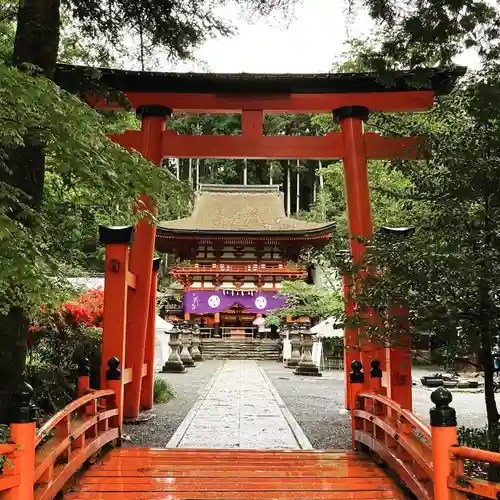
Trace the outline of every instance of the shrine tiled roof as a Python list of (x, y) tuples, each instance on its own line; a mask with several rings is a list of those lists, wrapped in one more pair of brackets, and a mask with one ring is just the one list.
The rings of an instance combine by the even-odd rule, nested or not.
[(254, 185), (250, 186), (202, 185), (197, 195), (193, 212), (191, 216), (183, 219), (161, 222), (158, 227), (158, 234), (174, 233), (181, 234), (197, 233), (220, 234), (230, 233), (235, 234), (274, 234), (281, 233), (307, 235), (330, 233), (335, 224), (330, 223), (316, 223), (304, 221), (287, 217), (285, 212), (283, 195), (277, 186)]

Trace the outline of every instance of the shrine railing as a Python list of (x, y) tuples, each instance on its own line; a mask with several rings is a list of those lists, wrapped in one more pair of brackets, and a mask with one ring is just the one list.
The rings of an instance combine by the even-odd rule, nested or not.
[(173, 267), (171, 271), (173, 275), (187, 274), (192, 275), (196, 275), (211, 274), (215, 273), (223, 275), (243, 274), (278, 275), (295, 275), (301, 277), (308, 275), (302, 266), (297, 265), (277, 264), (262, 264), (252, 263), (246, 264), (204, 263), (198, 263), (191, 265), (181, 265)]
[(455, 410), (449, 406), (452, 400), (452, 394), (441, 386), (431, 394), (431, 399), (435, 406), (430, 411), (430, 426), (421, 421), (417, 416), (394, 401), (382, 394), (380, 362), (372, 361), (369, 386), (370, 390), (366, 391), (361, 363), (355, 360), (352, 364), (350, 400), (352, 411), (352, 438), (354, 450), (373, 452), (396, 473), (407, 488), (420, 500), (463, 500), (471, 496), (493, 499), (500, 499), (500, 483), (490, 482), (466, 473), (464, 465), (465, 461), (500, 465), (500, 454), (478, 449), (459, 446), (457, 439), (457, 424)]
[(253, 339), (258, 329), (254, 327), (221, 327), (221, 334), (223, 339), (240, 338), (244, 338)]
[(78, 382), (78, 399), (72, 402), (46, 422), (37, 432), (36, 427), (36, 409), (31, 402), (34, 390), (27, 384), (23, 384), (17, 391), (10, 427), (10, 442), (0, 446), (0, 453), (4, 458), (3, 471), (0, 475), (0, 499), (17, 500), (50, 500), (56, 497), (83, 465), (107, 445), (120, 443), (121, 436), (122, 406), (120, 398), (121, 390), (116, 388), (121, 385), (121, 379), (113, 372), (111, 363), (107, 381), (108, 389), (100, 390), (93, 390), (89, 388), (87, 373), (80, 376)]

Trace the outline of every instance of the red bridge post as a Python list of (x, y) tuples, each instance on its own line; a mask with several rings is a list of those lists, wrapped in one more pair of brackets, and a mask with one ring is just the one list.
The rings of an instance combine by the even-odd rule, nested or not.
[(452, 493), (448, 486), (448, 479), (452, 474), (452, 457), (450, 453), (450, 448), (458, 445), (457, 436), (457, 425), (455, 409), (449, 406), (452, 400), (452, 394), (441, 386), (431, 394), (431, 399), (435, 406), (430, 411), (430, 423), (432, 431), (432, 445), (434, 496), (434, 500), (452, 500)]
[(88, 358), (83, 358), (79, 360), (77, 372), (77, 398), (84, 396), (88, 391), (90, 387), (90, 363)]
[(17, 449), (7, 457), (11, 464), (4, 466), (3, 474), (7, 476), (12, 475), (16, 475), (20, 476), (20, 484), (11, 489), (7, 490), (4, 494), (7, 500), (34, 500), (35, 464), (36, 417), (36, 408), (31, 400), (34, 393), (32, 387), (24, 381), (17, 389), (13, 398), (13, 404), (10, 416), (10, 440), (17, 445)]
[(355, 434), (356, 426), (357, 421), (354, 413), (357, 408), (357, 395), (363, 391), (365, 382), (364, 373), (362, 372), (363, 366), (361, 362), (356, 360), (351, 363), (351, 372), (349, 376), (350, 380), (350, 401), (349, 405), (351, 410), (352, 438), (352, 449), (356, 450)]
[(107, 388), (113, 390), (115, 393), (115, 404), (118, 411), (118, 415), (116, 419), (116, 424), (119, 429), (120, 439), (122, 434), (123, 418), (124, 392), (124, 387), (122, 379), (122, 373), (120, 367), (120, 360), (115, 357), (108, 359), (107, 364), (108, 368), (106, 372), (106, 382)]

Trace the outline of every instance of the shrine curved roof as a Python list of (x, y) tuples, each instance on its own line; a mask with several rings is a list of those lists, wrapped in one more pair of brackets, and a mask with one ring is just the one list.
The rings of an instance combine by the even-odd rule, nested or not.
[[(193, 73), (132, 71), (107, 68), (94, 68), (63, 64), (58, 64), (54, 80), (65, 88), (72, 88), (91, 73), (102, 84), (124, 92), (214, 93), (234, 94), (243, 93), (259, 94), (268, 93), (294, 93), (298, 94), (339, 93), (364, 93), (420, 90), (415, 85), (416, 79), (422, 79), (423, 73), (412, 71), (397, 71), (391, 74), (392, 84), (382, 82), (378, 73), (331, 73), (309, 74), (267, 74), (245, 73)], [(437, 94), (446, 94), (450, 92), (459, 77), (465, 74), (467, 68), (458, 66), (450, 69), (429, 69), (425, 76), (428, 84), (424, 88), (432, 90)]]
[(193, 213), (190, 217), (170, 221), (160, 222), (157, 229), (158, 236), (169, 234), (187, 235), (202, 234), (260, 235), (278, 234), (299, 235), (320, 235), (329, 233), (334, 227), (334, 223), (316, 223), (304, 221), (287, 217), (285, 212), (283, 195), (278, 186), (254, 185), (249, 186), (231, 185), (201, 185), (196, 197)]

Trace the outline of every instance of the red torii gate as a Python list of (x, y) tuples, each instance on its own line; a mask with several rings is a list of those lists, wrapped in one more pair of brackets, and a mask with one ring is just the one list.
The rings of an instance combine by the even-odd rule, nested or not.
[[(185, 158), (218, 158), (343, 159), (349, 231), (351, 238), (351, 258), (358, 263), (362, 261), (365, 247), (359, 240), (371, 240), (373, 232), (367, 165), (369, 159), (417, 158), (418, 137), (399, 138), (364, 132), (363, 123), (371, 112), (405, 112), (426, 110), (432, 106), (435, 95), (448, 93), (458, 77), (465, 73), (464, 67), (451, 71), (431, 71), (428, 89), (416, 90), (411, 81), (414, 76), (411, 72), (399, 72), (395, 74), (392, 86), (383, 85), (374, 74), (283, 75), (159, 73), (101, 70), (101, 83), (125, 93), (142, 121), (141, 130), (112, 135), (111, 139), (126, 148), (138, 151), (146, 158), (160, 166), (164, 157)], [(122, 241), (120, 256), (108, 255), (106, 266), (121, 264), (128, 271), (118, 284), (106, 283), (108, 301), (105, 305), (102, 374), (106, 369), (105, 362), (115, 355), (123, 362), (129, 384), (125, 384), (124, 415), (130, 418), (138, 417), (140, 406), (151, 407), (152, 369), (150, 348), (154, 340), (154, 275), (152, 265), (155, 240), (155, 228), (145, 217), (137, 225), (135, 238), (131, 247), (129, 268), (127, 263), (128, 255), (123, 250), (127, 237)], [(345, 330), (346, 368), (353, 360), (363, 358), (363, 366), (368, 367), (373, 354), (382, 361), (387, 395), (408, 409), (412, 408), (410, 344), (383, 350), (365, 341), (361, 348), (357, 331)], [(319, 136), (263, 136), (263, 113), (331, 113), (340, 125), (340, 131)], [(238, 136), (191, 136), (165, 130), (166, 120), (174, 112), (224, 114), (241, 112), (242, 134)], [(71, 80), (78, 81), (78, 68), (60, 65), (55, 79), (66, 87), (71, 87)], [(143, 195), (144, 206), (154, 211), (153, 204)], [(349, 392), (350, 382), (346, 375), (346, 396)], [(145, 368), (145, 359), (149, 357), (149, 368)], [(129, 287), (133, 290), (128, 296), (124, 293)], [(119, 305), (110, 302), (119, 297)], [(348, 302), (347, 309), (352, 310), (353, 304)], [(125, 331), (130, 332), (125, 343)]]

